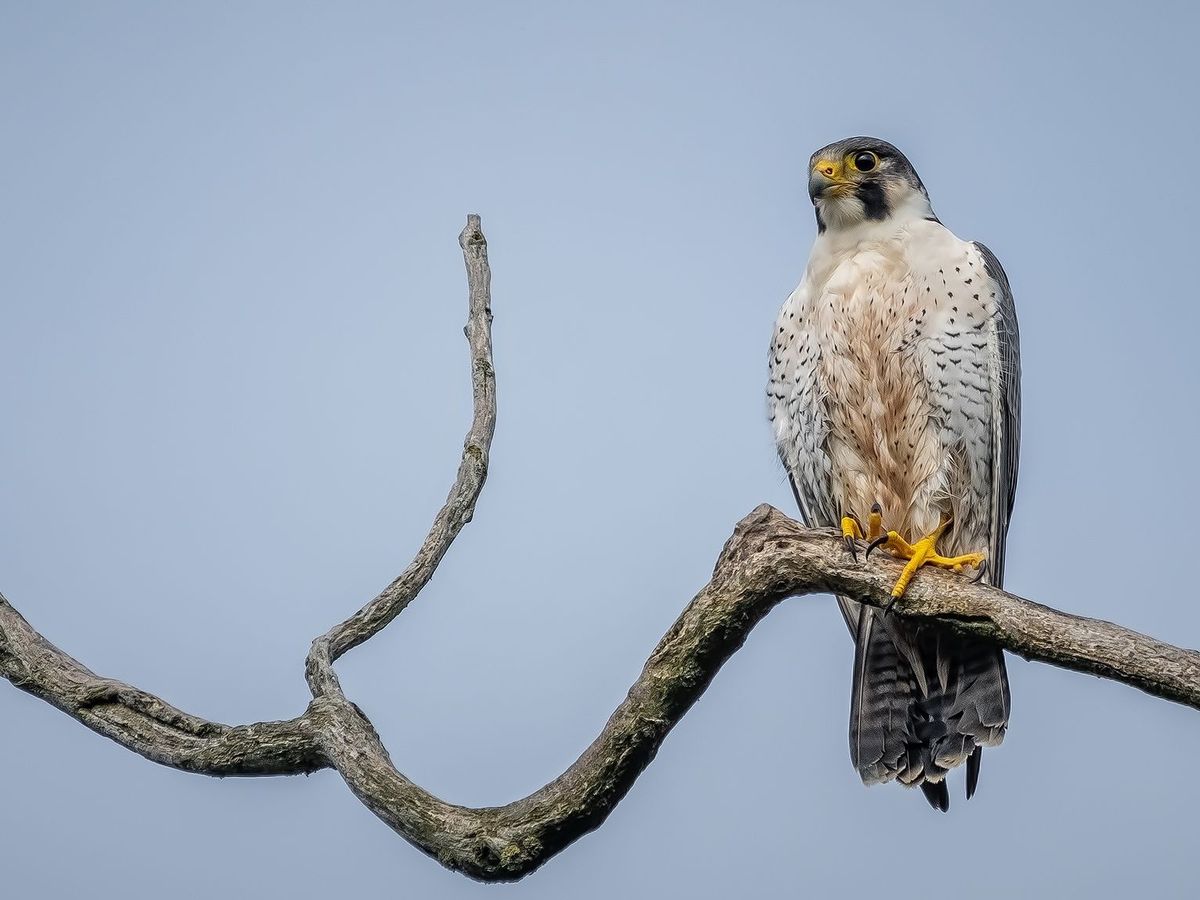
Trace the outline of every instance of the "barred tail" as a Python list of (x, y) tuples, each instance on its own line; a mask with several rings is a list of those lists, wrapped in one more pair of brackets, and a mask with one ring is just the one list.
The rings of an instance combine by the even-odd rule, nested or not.
[(852, 761), (866, 784), (897, 780), (909, 786), (920, 785), (931, 806), (944, 812), (950, 805), (945, 779), (948, 770), (967, 762), (967, 797), (975, 793), (983, 748), (1001, 743), (1009, 714), (1009, 691), (1001, 650), (990, 644), (927, 623), (913, 624), (869, 607), (862, 607), (858, 621), (849, 735)]

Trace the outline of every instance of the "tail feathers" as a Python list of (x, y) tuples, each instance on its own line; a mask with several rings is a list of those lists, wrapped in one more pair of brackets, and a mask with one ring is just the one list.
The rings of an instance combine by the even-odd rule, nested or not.
[(865, 784), (897, 780), (908, 786), (920, 785), (931, 806), (944, 811), (950, 804), (944, 778), (951, 769), (967, 763), (967, 797), (977, 789), (982, 747), (1001, 743), (1008, 718), (1009, 694), (1002, 654), (995, 646), (927, 625), (916, 626), (866, 607), (859, 617), (850, 725), (851, 758)]
[(983, 748), (978, 745), (967, 760), (966, 791), (966, 796), (968, 800), (972, 798), (976, 790), (979, 777)]
[(933, 808), (942, 812), (948, 811), (950, 804), (949, 792), (946, 784), (943, 780), (938, 782), (925, 781), (920, 784), (921, 789), (929, 803)]

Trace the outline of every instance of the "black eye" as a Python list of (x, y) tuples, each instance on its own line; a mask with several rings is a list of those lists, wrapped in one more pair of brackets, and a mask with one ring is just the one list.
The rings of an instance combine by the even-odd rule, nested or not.
[(861, 172), (867, 172), (871, 171), (876, 167), (878, 160), (875, 154), (869, 151), (862, 151), (855, 155), (853, 162), (856, 169)]

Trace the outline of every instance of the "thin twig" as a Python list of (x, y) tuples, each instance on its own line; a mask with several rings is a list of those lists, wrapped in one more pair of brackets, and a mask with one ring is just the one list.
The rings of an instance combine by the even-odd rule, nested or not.
[(490, 447), (496, 425), (496, 395), (491, 340), (490, 269), (479, 215), (471, 214), (459, 238), (468, 277), (469, 295), (469, 318), (464, 330), (470, 346), (474, 412), (472, 424), (466, 436), (458, 473), (445, 504), (438, 513), (418, 553), (403, 573), (356, 613), (314, 641), (306, 662), (306, 676), (314, 697), (341, 692), (331, 664), (350, 649), (371, 638), (400, 614), (427, 584), (457, 535), (473, 516), (475, 506), (486, 479)]

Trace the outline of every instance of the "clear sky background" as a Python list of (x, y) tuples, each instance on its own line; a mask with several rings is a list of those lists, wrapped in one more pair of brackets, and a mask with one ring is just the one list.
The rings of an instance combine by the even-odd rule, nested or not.
[[(763, 500), (795, 512), (765, 419), (766, 352), (775, 312), (801, 275), (814, 232), (804, 166), (814, 148), (855, 133), (883, 136), (910, 155), (946, 225), (995, 249), (1014, 282), (1023, 335), (1026, 430), (1007, 575), (1010, 589), (1068, 610), (1109, 618), (1188, 647), (1200, 644), (1200, 604), (1195, 586), (1197, 407), (1198, 14), (1192, 4), (860, 3), (0, 4), (0, 589), (44, 635), (98, 672), (130, 681), (200, 715), (231, 723), (294, 716), (308, 700), (301, 665), (309, 641), (370, 597), (406, 565), (450, 484), (469, 417), (465, 284), (456, 237), (468, 212), (481, 212), (492, 255), (500, 417), (490, 479), (472, 523), (418, 601), (387, 631), (337, 664), (348, 693), (366, 709), (404, 773), (454, 803), (505, 804), (559, 774), (596, 735), (664, 631), (703, 582), (735, 521)], [(786, 603), (756, 629), (606, 824), (518, 885), (486, 888), (439, 868), (369, 815), (331, 771), (289, 779), (208, 779), (156, 767), (7, 685), (0, 685), (0, 881), (10, 897), (392, 896), (453, 898), (1127, 895), (1195, 896), (1198, 714), (1117, 685), (1010, 658), (1014, 714), (1004, 747), (987, 755), (977, 798), (965, 804), (958, 775), (950, 815), (934, 814), (917, 791), (860, 785), (845, 746), (852, 648), (833, 602), (811, 597)]]

